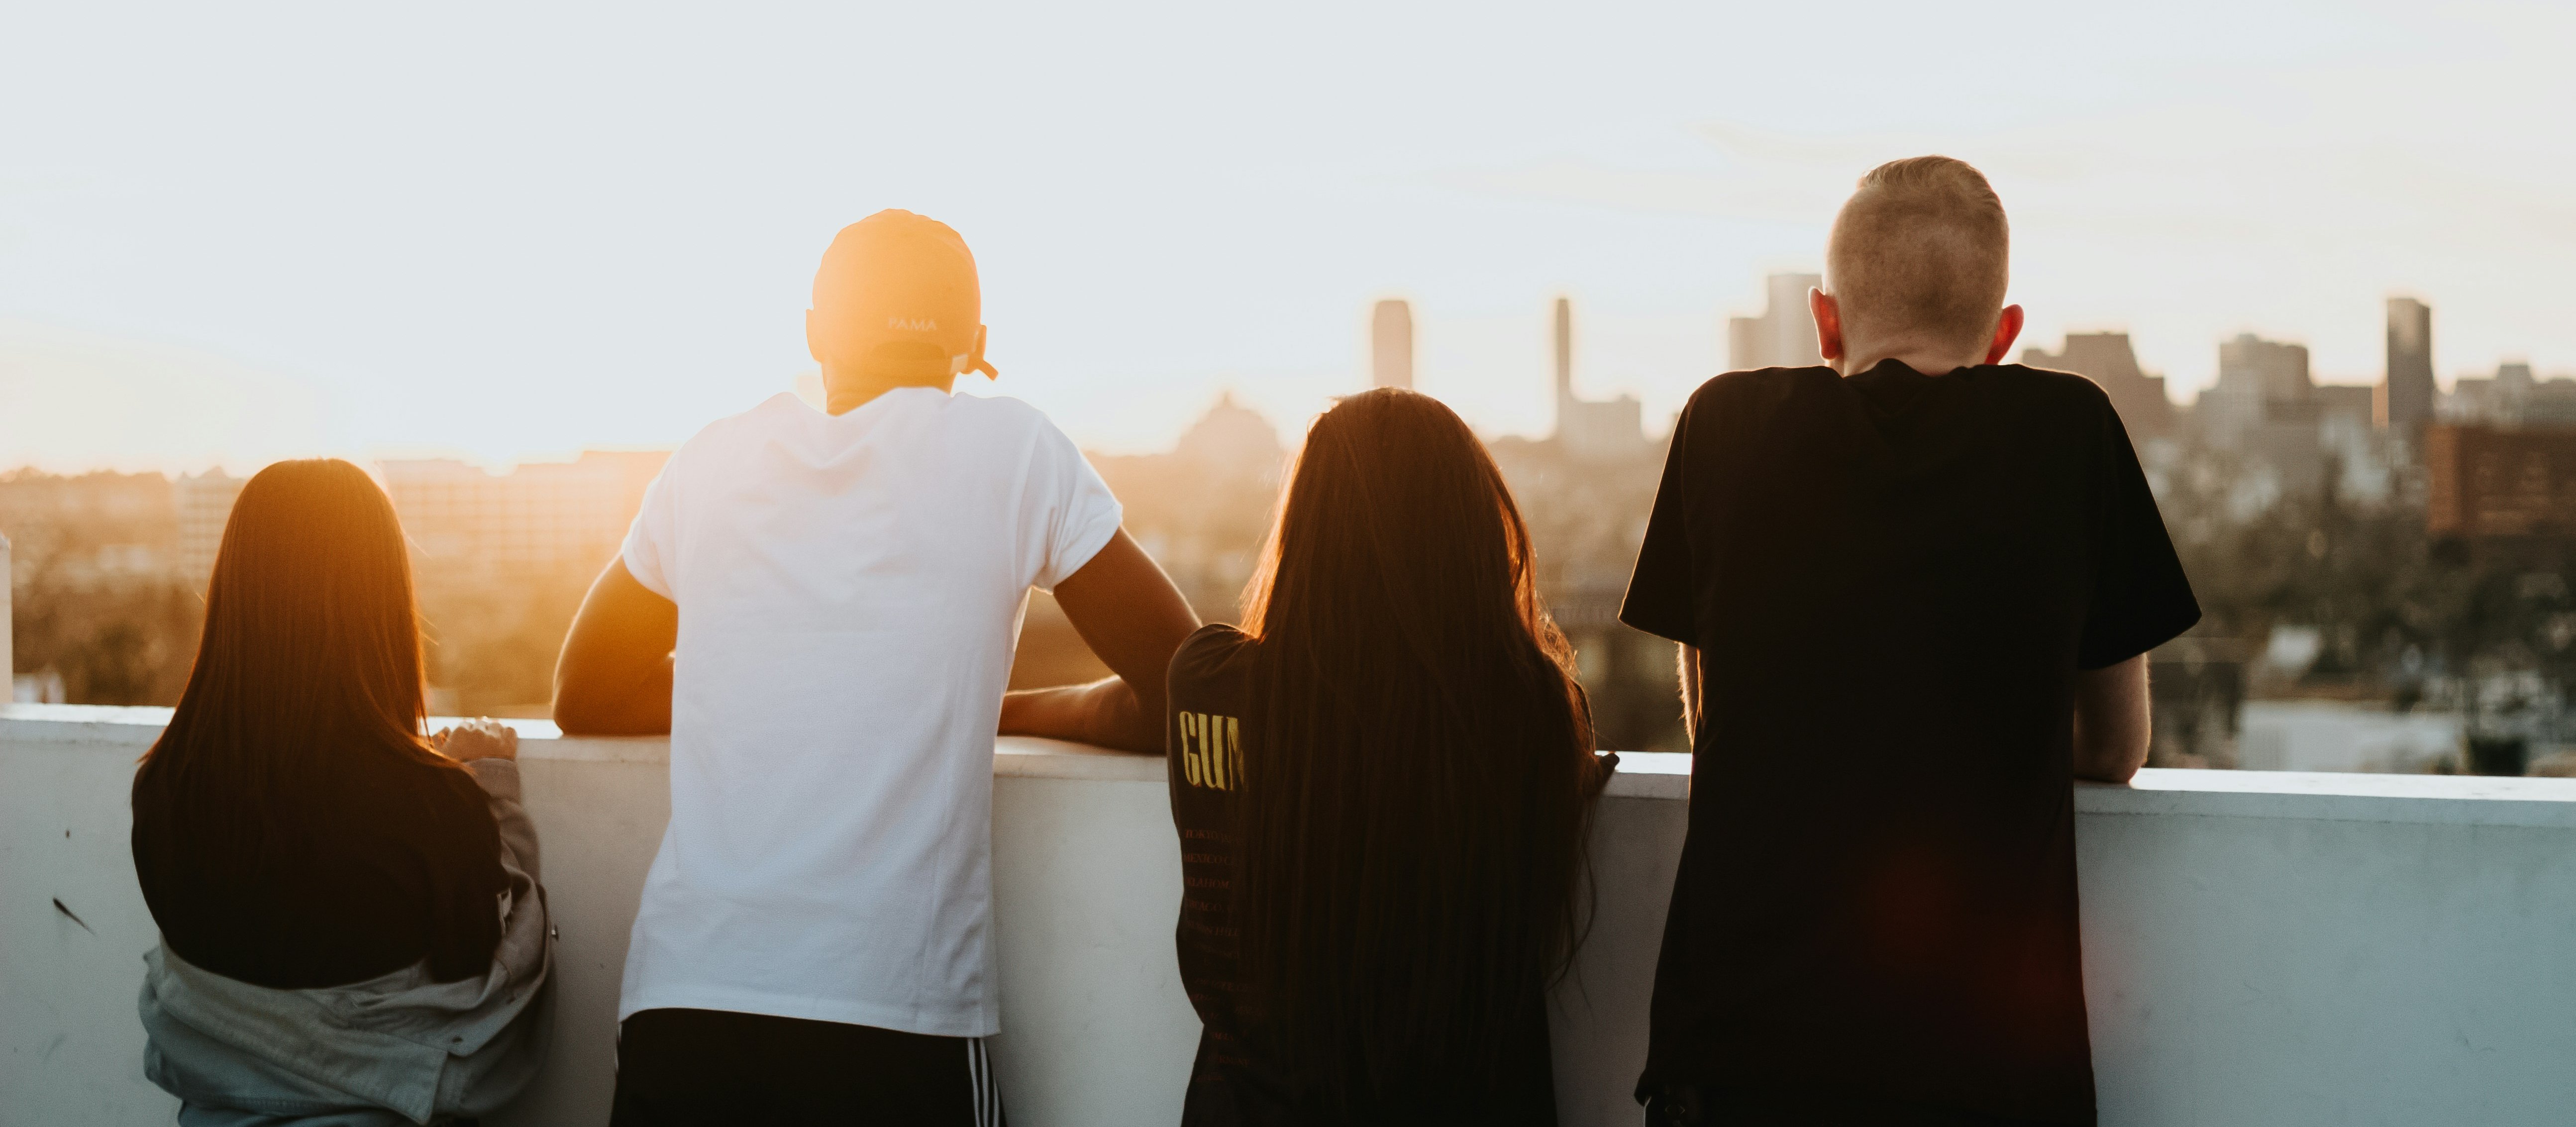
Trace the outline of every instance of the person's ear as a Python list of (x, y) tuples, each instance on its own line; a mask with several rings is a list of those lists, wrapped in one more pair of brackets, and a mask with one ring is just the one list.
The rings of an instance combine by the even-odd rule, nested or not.
[(998, 373), (986, 362), (985, 356), (988, 330), (987, 326), (979, 324), (976, 332), (969, 362), (966, 371), (981, 371), (989, 381), (998, 380)]
[(805, 312), (805, 329), (810, 356), (818, 363), (828, 363), (825, 353), (814, 311), (810, 309)]
[(1815, 324), (1820, 355), (1827, 362), (1842, 360), (1846, 355), (1843, 328), (1840, 323), (1838, 305), (1835, 299), (1818, 288), (1811, 287), (1809, 294), (1811, 314)]
[(1984, 363), (1990, 365), (2001, 363), (2009, 353), (2024, 325), (2025, 313), (2021, 306), (2015, 304), (2006, 306), (2001, 313), (1994, 336), (1986, 353)]

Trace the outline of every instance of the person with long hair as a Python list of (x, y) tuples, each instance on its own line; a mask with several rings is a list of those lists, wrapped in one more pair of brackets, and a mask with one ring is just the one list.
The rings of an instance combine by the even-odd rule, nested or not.
[(200, 651), (165, 732), (143, 758), (133, 786), (132, 852), (142, 893), (163, 937), (148, 963), (140, 1007), (148, 1038), (145, 1074), (182, 1100), (181, 1124), (230, 1127), (320, 1122), (339, 1127), (470, 1121), (512, 1098), (541, 1065), (552, 947), (533, 831), (519, 802), (515, 732), (486, 720), (426, 737), (422, 649), (405, 538), (386, 494), (363, 470), (343, 460), (317, 459), (273, 464), (246, 483), (231, 513), (211, 578)]
[(1584, 924), (1578, 903), (1591, 802), (1616, 760), (1595, 756), (1587, 702), (1571, 671), (1571, 650), (1536, 596), (1529, 534), (1498, 468), (1466, 425), (1437, 399), (1381, 388), (1341, 400), (1309, 429), (1248, 598), (1247, 630), (1217, 624), (1196, 632), (1172, 659), (1167, 757), (1186, 884), (1176, 937), (1183, 980), (1204, 1027), (1182, 1118), (1185, 1124), (1554, 1124), (1555, 1108), (1545, 1009), (1546, 988), (1565, 969)]

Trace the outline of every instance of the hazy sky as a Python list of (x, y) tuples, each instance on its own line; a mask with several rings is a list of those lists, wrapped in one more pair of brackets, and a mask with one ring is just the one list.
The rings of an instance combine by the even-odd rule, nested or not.
[(639, 7), (15, 4), (0, 9), (0, 465), (241, 466), (284, 454), (452, 451), (499, 462), (599, 445), (669, 444), (782, 388), (807, 366), (799, 324), (813, 264), (837, 227), (883, 207), (908, 207), (954, 224), (980, 257), (999, 381), (1098, 450), (1158, 449), (1226, 387), (1290, 425), (1363, 380), (1369, 304), (1400, 295), (1416, 308), (1420, 382), (1489, 432), (1542, 432), (1548, 424), (1546, 307), (1560, 292), (1576, 300), (1580, 388), (1642, 395), (1653, 427), (1723, 361), (1723, 317), (1753, 312), (1763, 271), (1818, 266), (1825, 225), (1855, 176), (1880, 160), (1938, 150), (1987, 170), (2015, 220), (2014, 296), (2045, 346), (2068, 329), (2125, 328), (2184, 398), (2214, 375), (2217, 340), (2245, 329), (2309, 344), (2320, 379), (2376, 380), (2386, 295), (2429, 300), (2443, 381), (2515, 357), (2576, 374), (2575, 17), (2568, 6), (2228, 2), (2149, 5), (1989, 4), (760, 5), (688, 13)]

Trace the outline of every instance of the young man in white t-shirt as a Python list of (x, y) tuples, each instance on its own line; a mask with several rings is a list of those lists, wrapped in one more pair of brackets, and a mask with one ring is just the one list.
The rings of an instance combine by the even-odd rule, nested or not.
[[(785, 394), (709, 426), (676, 451), (648, 492), (620, 556), (594, 584), (569, 634), (557, 673), (555, 717), (567, 734), (670, 734), (671, 820), (648, 875), (625, 966), (614, 1124), (854, 1121), (997, 1124), (1001, 1110), (980, 1039), (999, 1032), (989, 886), (992, 744), (997, 728), (1159, 752), (1166, 664), (1198, 621), (1170, 581), (1121, 529), (1121, 507), (1073, 444), (1038, 411), (1014, 399), (951, 395), (958, 374), (989, 375), (973, 256), (949, 227), (906, 211), (884, 211), (840, 232), (818, 272), (806, 328), (830, 400), (827, 413)], [(1115, 677), (1087, 686), (1004, 695), (1028, 590), (1048, 589)]]

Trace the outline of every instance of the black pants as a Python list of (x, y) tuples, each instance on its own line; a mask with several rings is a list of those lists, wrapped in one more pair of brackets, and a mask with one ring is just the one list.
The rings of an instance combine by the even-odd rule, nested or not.
[(1782, 1093), (1668, 1084), (1647, 1099), (1645, 1127), (2042, 1127), (2025, 1121), (1997, 1118), (1948, 1109), (1837, 1096), (1814, 1092)]
[(1005, 1127), (1000, 1095), (981, 1039), (928, 1036), (849, 1024), (710, 1010), (656, 1009), (636, 1013), (621, 1024), (611, 1127), (670, 1127), (737, 1123), (955, 1125), (961, 1127)]

